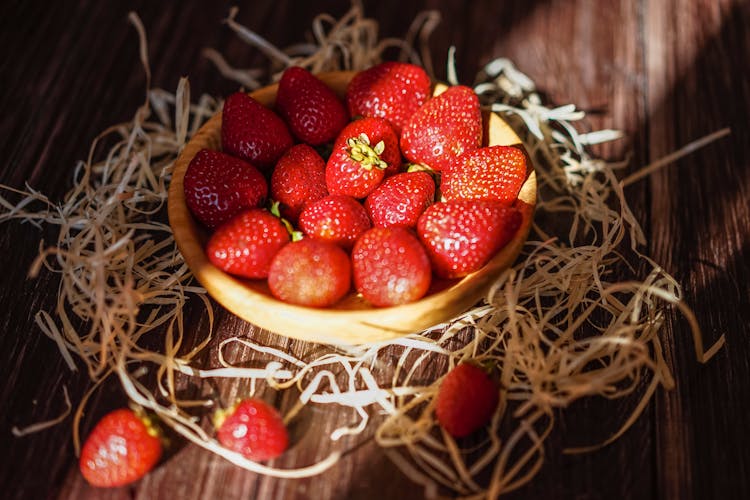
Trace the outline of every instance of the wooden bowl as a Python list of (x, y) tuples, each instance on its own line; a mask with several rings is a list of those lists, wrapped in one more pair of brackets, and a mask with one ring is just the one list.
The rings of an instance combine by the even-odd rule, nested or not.
[[(169, 190), (168, 209), (169, 219), (178, 248), (195, 276), (213, 298), (227, 309), (247, 321), (277, 333), (302, 340), (334, 344), (354, 344), (383, 341), (423, 330), (448, 320), (465, 311), (485, 295), (499, 274), (513, 263), (525, 242), (531, 225), (536, 198), (536, 178), (529, 160), (529, 174), (520, 194), (517, 203), (523, 215), (522, 224), (513, 240), (479, 271), (458, 280), (436, 280), (426, 297), (410, 304), (384, 308), (375, 308), (353, 292), (333, 308), (317, 309), (284, 303), (272, 297), (265, 280), (247, 280), (230, 276), (210, 263), (204, 250), (209, 235), (194, 219), (186, 206), (183, 183), (187, 165), (201, 148), (220, 149), (221, 112), (205, 123), (185, 147), (176, 161)], [(515, 145), (523, 149), (522, 142), (510, 127), (494, 113), (484, 113), (485, 141), (487, 145)], [(336, 72), (319, 75), (321, 79), (342, 97), (354, 72)], [(271, 85), (249, 95), (270, 108), (274, 105), (277, 85)], [(445, 86), (437, 86), (436, 93), (442, 91)]]

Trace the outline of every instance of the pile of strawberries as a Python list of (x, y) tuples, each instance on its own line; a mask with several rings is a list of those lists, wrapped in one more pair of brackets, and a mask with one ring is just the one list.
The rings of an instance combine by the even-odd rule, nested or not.
[(454, 86), (431, 98), (431, 80), (420, 66), (388, 61), (356, 74), (346, 89), (345, 103), (315, 75), (297, 66), (285, 70), (279, 83), (274, 111), (241, 91), (228, 97), (222, 110), (221, 151), (202, 149), (189, 164), (184, 181), (185, 200), (194, 217), (213, 232), (205, 248), (211, 262), (228, 273), (242, 278), (267, 279), (270, 292), (281, 301), (312, 307), (332, 307), (353, 289), (374, 306), (392, 306), (415, 301), (426, 295), (434, 278), (458, 278), (478, 270), (511, 239), (522, 222), (520, 213), (513, 204), (527, 175), (526, 157), (520, 149), (509, 146), (482, 146), (483, 126), (478, 97), (468, 86)]

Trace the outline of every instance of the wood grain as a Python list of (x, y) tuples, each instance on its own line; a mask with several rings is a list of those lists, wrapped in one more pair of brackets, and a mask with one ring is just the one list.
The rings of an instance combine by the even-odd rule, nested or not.
[[(629, 201), (648, 234), (648, 254), (678, 278), (703, 327), (707, 344), (726, 334), (727, 346), (707, 365), (696, 362), (686, 323), (675, 312), (662, 339), (678, 385), (672, 392), (660, 391), (636, 424), (620, 440), (597, 452), (575, 456), (562, 454), (565, 447), (596, 443), (615, 431), (637, 400), (583, 400), (558, 413), (557, 426), (546, 446), (546, 464), (533, 482), (508, 497), (564, 499), (632, 498), (675, 499), (750, 498), (750, 440), (744, 424), (750, 408), (750, 207), (750, 130), (747, 119), (750, 108), (750, 4), (740, 0), (588, 1), (517, 0), (464, 2), (448, 1), (386, 2), (365, 1), (367, 13), (379, 20), (382, 35), (402, 36), (415, 14), (425, 7), (440, 10), (444, 18), (430, 43), (438, 77), (445, 77), (443, 62), (450, 44), (457, 46), (457, 68), (460, 81), (469, 84), (481, 65), (498, 56), (508, 57), (535, 80), (552, 104), (575, 103), (590, 113), (585, 126), (624, 129), (627, 138), (595, 150), (610, 159), (632, 152), (631, 171), (718, 128), (731, 127), (733, 134), (628, 188)], [(262, 63), (263, 57), (237, 40), (221, 22), (229, 2), (99, 2), (84, 0), (77, 2), (4, 2), (0, 7), (0, 138), (0, 183), (20, 188), (26, 182), (58, 201), (70, 186), (73, 165), (87, 154), (90, 141), (107, 126), (128, 119), (143, 99), (145, 80), (138, 60), (136, 35), (126, 22), (128, 10), (137, 10), (147, 30), (154, 85), (174, 90), (181, 75), (189, 75), (194, 97), (203, 92), (225, 96), (237, 86), (223, 79), (199, 53), (206, 46), (218, 48), (234, 63), (245, 68)], [(32, 322), (35, 311), (54, 307), (58, 279), (49, 273), (30, 281), (25, 276), (41, 237), (48, 241), (55, 233), (16, 223), (0, 224), (0, 351), (0, 396), (5, 405), (0, 418), (0, 489), (7, 498), (420, 498), (423, 492), (395, 469), (367, 436), (344, 442), (348, 455), (326, 475), (308, 480), (281, 481), (248, 473), (192, 446), (179, 447), (168, 461), (134, 487), (105, 492), (89, 488), (77, 474), (68, 425), (35, 435), (14, 439), (10, 427), (53, 417), (65, 409), (61, 389), (65, 385), (76, 402), (87, 388), (87, 375), (68, 370), (53, 345)], [(339, 17), (348, 7), (348, 2), (255, 1), (241, 7), (239, 20), (281, 46), (300, 40), (314, 15), (325, 10)], [(300, 427), (295, 452), (277, 462), (281, 466), (307, 463), (330, 452), (331, 443), (318, 437), (353, 418), (348, 412), (329, 410)], [(244, 334), (303, 356), (313, 345), (272, 335), (218, 308), (215, 340)], [(84, 430), (109, 409), (126, 400), (114, 380), (95, 394), (84, 420)], [(187, 309), (192, 343), (205, 334), (208, 319), (195, 304)], [(228, 398), (244, 388), (229, 383), (220, 390)], [(211, 387), (185, 385), (185, 390), (207, 395)], [(284, 409), (291, 405), (290, 395), (277, 399)], [(239, 349), (229, 354), (250, 359), (250, 354)], [(217, 353), (214, 345), (206, 355), (207, 363)]]

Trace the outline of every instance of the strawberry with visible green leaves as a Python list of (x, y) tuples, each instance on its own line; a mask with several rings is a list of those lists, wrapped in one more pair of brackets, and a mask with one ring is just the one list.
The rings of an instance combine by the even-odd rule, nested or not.
[(328, 241), (350, 250), (356, 239), (372, 225), (365, 209), (358, 201), (349, 196), (338, 194), (332, 194), (306, 206), (299, 218), (299, 226), (305, 235), (318, 239)]
[(457, 199), (473, 199), (512, 202), (516, 200), (526, 177), (527, 170), (525, 154), (518, 147), (497, 145), (473, 150), (463, 154), (442, 172), (441, 193), (446, 200)]
[(217, 432), (217, 439), (227, 449), (239, 453), (249, 460), (260, 461), (272, 459), (281, 455), (287, 448), (289, 444), (288, 432), (281, 417), (276, 409), (263, 401), (255, 398), (249, 398), (240, 401), (231, 408), (219, 410), (213, 415), (213, 422)]
[(426, 72), (420, 67), (413, 64), (403, 62), (387, 61), (379, 64), (358, 73), (354, 76), (347, 87), (346, 98), (348, 108), (351, 116), (377, 117), (387, 119), (399, 135), (402, 129), (408, 120), (430, 96), (431, 82)]
[(328, 193), (325, 181), (325, 161), (313, 148), (306, 144), (298, 144), (289, 149), (279, 160), (271, 176), (270, 189), (272, 199), (280, 203), (280, 210), (282, 215), (292, 222), (296, 222), (301, 212), (306, 205), (325, 197)]
[(269, 170), (287, 149), (293, 145), (293, 139), (284, 121), (275, 113), (248, 95), (242, 92), (236, 92), (228, 97), (223, 105), (221, 135), (222, 148), (224, 152), (243, 159), (249, 162), (262, 170)]
[(279, 218), (262, 209), (252, 209), (241, 212), (218, 228), (209, 239), (206, 248), (206, 252), (210, 261), (219, 268), (230, 274), (241, 277), (255, 279), (267, 278), (271, 262), (276, 253), (290, 241), (290, 235), (286, 227)]
[(364, 205), (375, 227), (387, 227), (392, 226), (415, 227), (418, 219), (425, 209), (433, 203), (435, 196), (435, 183), (433, 177), (426, 172), (420, 171), (400, 173), (385, 179), (367, 198)]
[(203, 149), (196, 154), (187, 167), (184, 178), (184, 193), (186, 203), (192, 214), (208, 228), (214, 229), (242, 210), (261, 206), (267, 197), (268, 187), (265, 179), (258, 169), (242, 160), (218, 151)]
[(380, 184), (385, 176), (396, 173), (400, 167), (401, 159), (397, 137), (393, 129), (386, 120), (379, 118), (364, 118), (352, 122), (344, 128), (336, 140), (331, 154), (326, 165), (326, 183), (329, 193), (346, 195), (356, 198), (364, 198)]
[(293, 135), (302, 142), (315, 146), (334, 140), (350, 119), (348, 113), (343, 103), (333, 91), (306, 69), (299, 67), (290, 67), (283, 73), (279, 83), (276, 100), (276, 107), (280, 115), (288, 125)]
[(356, 242), (352, 251), (352, 263), (355, 288), (367, 300), (377, 306), (394, 306), (415, 301), (423, 297), (428, 290), (431, 282), (431, 272), (429, 258), (416, 236), (408, 229), (401, 227), (390, 227), (388, 228), (373, 228), (364, 233)]
[(521, 215), (518, 210), (504, 203), (480, 200), (456, 200), (436, 203), (427, 209), (418, 220), (417, 232), (429, 255), (433, 270), (437, 276), (444, 278), (456, 278), (465, 276), (480, 269), (504, 246), (511, 240), (521, 223)]
[(99, 487), (116, 487), (129, 484), (141, 478), (155, 466), (161, 457), (163, 448), (158, 432), (150, 420), (128, 408), (124, 408), (113, 411), (102, 418), (88, 436), (81, 451), (79, 467), (83, 476), (91, 485)]
[(351, 264), (348, 254), (339, 246), (330, 242), (308, 238), (290, 243), (280, 250), (271, 263), (268, 279), (269, 288), (273, 296), (285, 302), (312, 307), (327, 307), (333, 305), (346, 295), (351, 285)]
[(499, 391), (496, 385), (482, 368), (470, 363), (460, 363), (445, 376), (441, 383), (438, 393), (435, 409), (437, 419), (441, 426), (453, 437), (464, 437), (472, 433), (489, 422), (497, 407), (499, 400)]
[(463, 86), (453, 86), (424, 103), (408, 121), (402, 131), (400, 144), (403, 154), (410, 162), (425, 165), (436, 171), (443, 171), (463, 153), (480, 147), (482, 139), (482, 119), (478, 98), (471, 88)]

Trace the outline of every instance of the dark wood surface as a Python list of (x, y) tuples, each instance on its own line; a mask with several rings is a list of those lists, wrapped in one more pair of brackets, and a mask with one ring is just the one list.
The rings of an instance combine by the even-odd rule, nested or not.
[[(733, 134), (628, 188), (629, 200), (649, 239), (647, 253), (681, 281), (709, 344), (725, 333), (728, 344), (705, 366), (696, 361), (687, 324), (674, 313), (663, 336), (666, 353), (678, 383), (675, 391), (659, 391), (635, 425), (614, 444), (592, 454), (563, 455), (562, 448), (599, 442), (617, 428), (636, 401), (583, 400), (560, 412), (556, 427), (546, 444), (546, 465), (532, 482), (510, 496), (514, 498), (596, 499), (601, 498), (705, 499), (750, 498), (750, 436), (746, 425), (750, 407), (750, 206), (750, 164), (748, 116), (750, 109), (750, 3), (744, 1), (718, 0), (608, 1), (517, 1), (366, 2), (366, 13), (379, 21), (382, 35), (402, 36), (415, 14), (426, 7), (439, 9), (444, 17), (430, 44), (439, 75), (445, 77), (443, 62), (449, 45), (456, 45), (459, 79), (468, 84), (482, 64), (498, 56), (509, 57), (538, 84), (552, 104), (574, 103), (591, 113), (587, 125), (625, 130), (627, 137), (596, 152), (613, 159), (631, 152), (633, 169), (717, 129), (730, 126)], [(199, 53), (205, 46), (218, 48), (240, 67), (250, 67), (263, 61), (220, 23), (231, 5), (220, 2), (99, 2), (90, 0), (77, 2), (2, 2), (0, 15), (0, 183), (20, 188), (25, 182), (58, 201), (70, 186), (74, 162), (86, 155), (92, 138), (107, 126), (130, 118), (143, 96), (144, 79), (137, 53), (137, 39), (126, 19), (128, 10), (138, 11), (147, 30), (154, 86), (174, 90), (181, 75), (189, 75), (194, 94), (225, 95), (237, 86), (223, 79)], [(420, 498), (423, 490), (406, 479), (370, 440), (365, 439), (324, 475), (307, 480), (276, 480), (246, 472), (191, 445), (180, 448), (168, 461), (134, 487), (108, 491), (90, 489), (77, 472), (68, 423), (35, 435), (14, 439), (9, 428), (58, 415), (63, 410), (62, 385), (67, 386), (75, 403), (87, 388), (87, 375), (68, 371), (55, 346), (33, 323), (34, 312), (54, 306), (58, 279), (46, 272), (33, 281), (25, 277), (41, 238), (54, 238), (54, 233), (16, 222), (0, 225), (0, 402), (0, 498)], [(277, 0), (245, 2), (238, 19), (281, 47), (300, 40), (316, 12), (344, 13), (348, 2), (290, 2)], [(320, 429), (309, 429), (296, 451), (279, 462), (288, 467), (327, 450), (331, 443), (315, 439), (345, 419), (332, 408), (315, 417)], [(217, 335), (251, 333), (301, 354), (311, 347), (260, 332), (218, 308)], [(96, 393), (82, 427), (88, 431), (96, 417), (125, 400), (114, 380)], [(205, 332), (205, 323), (197, 311), (188, 330), (197, 339)]]

